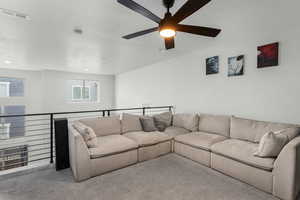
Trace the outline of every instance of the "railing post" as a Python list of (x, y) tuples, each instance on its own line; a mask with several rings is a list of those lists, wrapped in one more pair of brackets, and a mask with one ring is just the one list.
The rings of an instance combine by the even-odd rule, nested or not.
[(50, 114), (50, 162), (52, 165), (53, 161), (53, 114)]
[(103, 110), (102, 112), (102, 116), (105, 117), (105, 112), (107, 111)]
[(146, 108), (145, 107), (141, 108), (143, 109), (143, 116), (145, 116), (146, 112), (145, 114)]
[(110, 110), (107, 110), (107, 115), (110, 116)]

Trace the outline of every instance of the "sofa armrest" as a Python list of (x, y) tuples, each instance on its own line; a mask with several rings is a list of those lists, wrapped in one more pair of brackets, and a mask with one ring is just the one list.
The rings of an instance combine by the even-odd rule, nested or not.
[(78, 131), (73, 128), (73, 127), (69, 126), (69, 142), (70, 162), (71, 168), (73, 172), (74, 177), (76, 181), (81, 181), (87, 179), (91, 177), (91, 167), (90, 156), (88, 148), (83, 138)]
[(287, 144), (280, 153), (274, 164), (273, 175), (273, 195), (285, 200), (295, 200), (300, 189), (300, 136), (294, 139)]

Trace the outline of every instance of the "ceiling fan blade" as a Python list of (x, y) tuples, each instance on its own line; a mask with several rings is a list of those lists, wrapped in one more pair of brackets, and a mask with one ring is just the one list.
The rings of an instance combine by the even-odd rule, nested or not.
[(212, 0), (188, 0), (174, 15), (172, 18), (172, 21), (175, 23), (179, 23), (186, 18), (191, 15), (198, 10), (204, 6)]
[(137, 3), (131, 0), (117, 0), (119, 3), (132, 10), (140, 14), (157, 23), (160, 23), (161, 19), (157, 15), (153, 14), (153, 13)]
[(210, 37), (215, 37), (222, 31), (219, 29), (212, 28), (206, 27), (196, 26), (186, 25), (177, 24), (176, 27), (176, 31), (189, 33), (194, 34)]
[(144, 35), (150, 33), (154, 32), (158, 30), (158, 27), (154, 27), (156, 28), (152, 28), (141, 31), (131, 34), (124, 36), (122, 37), (125, 39), (130, 39)]
[(174, 48), (175, 48), (175, 44), (174, 37), (169, 37), (171, 38), (165, 38), (165, 48), (168, 50)]

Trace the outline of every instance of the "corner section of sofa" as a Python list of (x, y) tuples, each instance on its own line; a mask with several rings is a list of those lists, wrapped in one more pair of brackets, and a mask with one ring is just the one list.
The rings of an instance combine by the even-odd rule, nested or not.
[(188, 158), (209, 167), (211, 166), (211, 146), (216, 143), (226, 140), (229, 136), (230, 122), (230, 116), (216, 115), (201, 114), (196, 117), (187, 117), (183, 114), (184, 118), (179, 115), (178, 118), (180, 117), (184, 119), (178, 120), (177, 124), (182, 121), (182, 122), (187, 123), (187, 120), (192, 120), (192, 127), (198, 127), (194, 128), (194, 132), (183, 135), (176, 136), (174, 146), (174, 152), (180, 155)]
[(211, 146), (216, 143), (219, 142), (226, 140), (227, 138), (223, 136), (215, 134), (212, 134), (204, 132), (193, 132), (188, 134), (182, 135), (175, 137), (174, 152), (182, 156), (190, 159), (206, 166), (210, 167), (211, 153)]
[(299, 195), (300, 187), (300, 135), (288, 143), (283, 149), (280, 153), (276, 160), (274, 165), (273, 176), (273, 195), (285, 200), (292, 200), (296, 199), (297, 195)]
[(70, 162), (70, 166), (76, 181), (82, 181), (87, 179), (91, 177), (91, 168), (90, 156), (88, 148), (83, 138), (80, 134), (80, 133), (75, 130), (71, 125), (68, 129), (69, 133), (69, 146)]
[(69, 135), (70, 141), (69, 145), (70, 153), (70, 161), (72, 170), (76, 181), (80, 181), (111, 171), (131, 165), (137, 163), (138, 159), (138, 144), (134, 141), (126, 137), (121, 135), (121, 126), (120, 122), (117, 117), (107, 117), (103, 118), (88, 119), (81, 122), (88, 123), (97, 134), (97, 147), (92, 148), (88, 148), (83, 138), (80, 133), (71, 126), (69, 126)]
[(110, 135), (108, 136), (98, 137), (98, 148), (90, 148), (91, 161), (92, 171), (92, 175), (95, 176), (103, 174), (107, 172), (135, 164), (138, 160), (138, 150), (137, 152), (138, 145), (136, 142), (124, 136), (120, 135)]
[(173, 126), (171, 126), (167, 127), (164, 131), (164, 133), (171, 137), (172, 137), (171, 146), (171, 152), (174, 152), (175, 137), (181, 135), (187, 134), (191, 132), (190, 131), (184, 128), (177, 127)]
[(269, 158), (263, 158), (255, 157), (253, 154), (258, 145), (254, 143), (246, 141), (234, 139), (229, 139), (222, 142), (216, 144), (212, 146), (211, 161), (211, 167), (216, 170), (247, 183), (256, 187), (268, 193), (272, 193), (273, 183), (273, 176), (272, 172), (275, 159)]

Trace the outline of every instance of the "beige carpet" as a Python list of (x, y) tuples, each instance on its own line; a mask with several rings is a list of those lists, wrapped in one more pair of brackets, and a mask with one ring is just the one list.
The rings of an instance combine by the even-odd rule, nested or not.
[(75, 183), (69, 170), (57, 172), (51, 169), (41, 171), (30, 174), (12, 178), (0, 182), (0, 200), (270, 200), (277, 199), (272, 196), (222, 174), (174, 154), (170, 154), (160, 158), (142, 163), (109, 173), (105, 175), (96, 177), (81, 183)]

